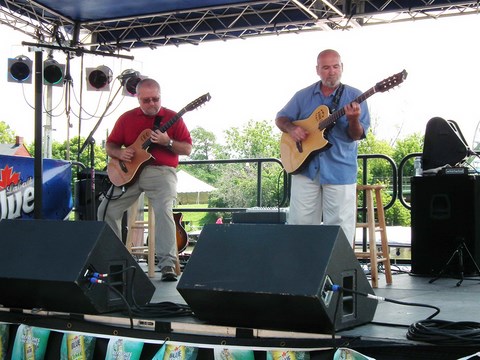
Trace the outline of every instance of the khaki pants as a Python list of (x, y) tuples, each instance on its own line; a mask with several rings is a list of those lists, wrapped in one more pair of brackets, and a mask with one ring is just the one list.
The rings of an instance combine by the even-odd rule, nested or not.
[(124, 212), (131, 207), (140, 194), (144, 192), (149, 201), (149, 206), (153, 206), (155, 218), (155, 241), (156, 253), (159, 260), (159, 267), (170, 266), (175, 267), (177, 257), (176, 234), (176, 229), (172, 209), (176, 195), (176, 188), (177, 182), (176, 169), (168, 166), (146, 166), (141, 172), (135, 182), (127, 186), (124, 193), (122, 195), (122, 188), (113, 186), (113, 193), (109, 190), (105, 199), (104, 198), (98, 208), (97, 219), (101, 221), (105, 221), (113, 230), (121, 240), (121, 222)]

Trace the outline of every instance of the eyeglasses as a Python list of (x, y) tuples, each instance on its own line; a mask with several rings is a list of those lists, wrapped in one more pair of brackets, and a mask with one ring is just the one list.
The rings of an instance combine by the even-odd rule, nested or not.
[(160, 98), (158, 97), (152, 97), (150, 98), (142, 98), (141, 101), (143, 104), (147, 104), (151, 102), (157, 103), (158, 101), (159, 103)]

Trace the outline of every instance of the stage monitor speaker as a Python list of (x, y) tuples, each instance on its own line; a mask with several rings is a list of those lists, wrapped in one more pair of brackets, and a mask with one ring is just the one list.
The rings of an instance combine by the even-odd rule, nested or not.
[(340, 226), (289, 225), (273, 224), (233, 224), (215, 225), (211, 224), (204, 227), (177, 286), (179, 292), (198, 318), (217, 325), (311, 332), (329, 332), (357, 326), (372, 321), (378, 301), (350, 292), (333, 292), (330, 285), (339, 285), (346, 289), (372, 294), (374, 293)]
[[(411, 215), (411, 229), (412, 233), (411, 242), (411, 273), (419, 275), (436, 275), (445, 268), (446, 272), (460, 274), (460, 260), (457, 256), (453, 257), (449, 267), (446, 266), (450, 258), (455, 252), (458, 246), (464, 243), (476, 263), (480, 265), (480, 177), (475, 176), (451, 175), (438, 175), (436, 176), (413, 177), (411, 184), (411, 196), (412, 200)], [(476, 268), (474, 263), (465, 252), (462, 257), (465, 274), (476, 274)]]
[[(128, 308), (126, 302), (131, 306), (135, 303), (141, 305), (149, 302), (156, 288), (108, 225), (104, 222), (84, 221), (22, 220), (1, 220), (0, 225), (0, 304), (6, 307), (28, 309), (38, 308), (47, 310), (74, 313), (104, 313)], [(91, 283), (89, 275), (96, 272), (110, 275), (101, 279), (109, 284)]]

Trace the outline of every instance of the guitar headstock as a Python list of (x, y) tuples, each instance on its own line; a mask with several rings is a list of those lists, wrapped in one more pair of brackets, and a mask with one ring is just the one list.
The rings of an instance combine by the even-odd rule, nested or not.
[(186, 111), (191, 111), (197, 108), (207, 102), (211, 99), (211, 97), (209, 93), (206, 93), (193, 101), (187, 105), (184, 109)]
[(406, 79), (407, 75), (407, 74), (406, 70), (403, 70), (403, 71), (392, 76), (379, 82), (375, 85), (375, 91), (378, 92), (383, 92), (387, 91), (400, 84)]

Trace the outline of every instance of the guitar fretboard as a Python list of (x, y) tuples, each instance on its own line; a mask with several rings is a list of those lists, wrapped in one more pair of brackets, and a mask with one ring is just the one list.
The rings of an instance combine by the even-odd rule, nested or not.
[[(319, 129), (321, 130), (325, 129), (336, 122), (339, 118), (345, 115), (345, 109), (341, 108), (329, 116), (319, 124)], [(360, 103), (364, 101), (371, 96), (376, 93), (375, 87), (372, 87), (372, 88), (368, 90), (364, 93), (359, 96), (351, 102), (356, 102), (360, 104)]]

